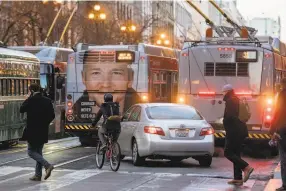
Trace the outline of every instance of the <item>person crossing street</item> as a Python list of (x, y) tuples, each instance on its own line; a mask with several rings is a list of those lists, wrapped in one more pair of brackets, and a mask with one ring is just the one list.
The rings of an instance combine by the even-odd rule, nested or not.
[[(234, 179), (228, 182), (228, 184), (241, 186), (242, 184), (248, 180), (251, 174), (254, 170), (247, 162), (243, 160), (240, 156), (243, 142), (246, 137), (247, 137), (248, 133), (247, 127), (245, 122), (241, 121), (239, 118), (239, 111), (240, 107), (239, 106), (240, 102), (239, 98), (235, 94), (232, 85), (228, 84), (223, 87), (223, 92), (224, 96), (223, 100), (225, 101), (225, 110), (224, 114), (223, 123), (225, 130), (226, 134), (225, 141), (225, 148), (224, 153), (225, 157), (233, 163), (234, 175)], [(244, 174), (244, 179), (242, 176), (242, 171)]]
[(50, 177), (51, 173), (54, 168), (50, 163), (43, 158), (42, 153), (43, 148), (44, 144), (48, 142), (49, 125), (55, 117), (54, 110), (52, 103), (50, 99), (43, 96), (40, 92), (40, 86), (37, 84), (31, 84), (29, 88), (30, 92), (30, 96), (24, 101), (20, 108), (20, 113), (27, 113), (27, 124), (23, 134), (22, 140), (26, 140), (28, 143), (28, 155), (37, 162), (35, 170), (35, 175), (29, 179), (35, 181), (41, 181), (42, 173), (42, 167), (46, 168), (46, 174), (44, 178), (45, 180)]

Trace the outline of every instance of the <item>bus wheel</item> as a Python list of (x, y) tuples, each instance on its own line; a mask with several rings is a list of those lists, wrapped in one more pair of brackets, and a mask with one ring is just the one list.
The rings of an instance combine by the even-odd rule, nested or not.
[(275, 148), (271, 148), (270, 152), (271, 150), (271, 156), (277, 156), (279, 153), (279, 151), (277, 147), (273, 147)]
[(81, 144), (81, 146), (85, 146), (83, 147), (88, 146), (89, 146), (87, 139), (84, 137), (79, 137), (79, 140)]

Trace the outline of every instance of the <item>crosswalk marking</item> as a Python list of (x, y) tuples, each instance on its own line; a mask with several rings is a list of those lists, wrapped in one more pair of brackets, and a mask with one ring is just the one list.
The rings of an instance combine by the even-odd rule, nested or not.
[(33, 168), (29, 167), (23, 167), (7, 166), (3, 166), (5, 167), (1, 167), (0, 170), (0, 176), (4, 176), (14, 173), (25, 170), (33, 170)]
[[(71, 189), (78, 189), (77, 186), (84, 184), (86, 180), (90, 184), (92, 182), (95, 186), (98, 184), (104, 185), (109, 188), (113, 186), (106, 181), (101, 182), (101, 180), (106, 180), (106, 176), (111, 180), (123, 180), (123, 182), (117, 182), (117, 184), (122, 186), (115, 190), (122, 191), (132, 191), (155, 190), (161, 190), (165, 188), (171, 187), (175, 190), (180, 191), (199, 190), (197, 191), (206, 190), (210, 191), (225, 190), (230, 186), (226, 183), (231, 177), (228, 178), (224, 177), (211, 177), (212, 175), (207, 176), (202, 174), (189, 174), (171, 173), (149, 172), (139, 172), (119, 171), (116, 173), (106, 169), (110, 169), (104, 167), (104, 170), (92, 169), (77, 170), (67, 169), (61, 169), (57, 168), (53, 171), (52, 175), (48, 180), (40, 182), (36, 182), (29, 181), (29, 177), (34, 174), (34, 167), (4, 166), (0, 168), (0, 176), (2, 180), (0, 180), (0, 190), (16, 190), (15, 185), (18, 191), (57, 191)], [(253, 187), (255, 180), (249, 180), (244, 186), (244, 190), (249, 190)], [(13, 177), (4, 177), (13, 174)], [(24, 185), (19, 189), (18, 185)], [(91, 176), (93, 181), (88, 180)], [(45, 174), (43, 169), (43, 175)]]
[(19, 190), (20, 191), (24, 191), (39, 190), (43, 191), (45, 190), (52, 191), (63, 187), (68, 186), (75, 183), (91, 177), (99, 174), (103, 173), (102, 171), (94, 170), (81, 170), (71, 173), (67, 174), (54, 180), (47, 181), (43, 183), (32, 186)]

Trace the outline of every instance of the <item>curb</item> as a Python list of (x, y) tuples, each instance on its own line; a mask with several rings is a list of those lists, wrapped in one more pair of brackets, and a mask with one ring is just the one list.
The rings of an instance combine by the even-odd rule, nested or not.
[(281, 177), (281, 166), (280, 161), (274, 170), (272, 175), (272, 179), (269, 180), (264, 190), (265, 191), (276, 191), (274, 190), (278, 188), (281, 187), (282, 182)]
[(281, 179), (281, 162), (279, 162), (279, 163), (275, 169), (274, 171), (273, 178), (274, 179)]

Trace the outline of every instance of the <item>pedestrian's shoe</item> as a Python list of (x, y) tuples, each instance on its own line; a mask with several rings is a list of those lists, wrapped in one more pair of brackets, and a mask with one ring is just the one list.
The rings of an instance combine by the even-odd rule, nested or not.
[(48, 179), (50, 177), (51, 173), (54, 168), (51, 164), (46, 170), (46, 174), (44, 178), (44, 180)]
[(243, 182), (246, 182), (249, 178), (251, 174), (254, 170), (254, 168), (250, 167), (245, 167), (248, 169), (244, 170), (244, 178)]
[(41, 181), (41, 177), (34, 175), (33, 177), (29, 178), (31, 181)]
[(279, 187), (281, 188), (277, 188), (276, 191), (286, 191), (286, 188), (284, 187)]
[(243, 185), (243, 180), (232, 180), (227, 182), (229, 183), (227, 184), (239, 186)]

